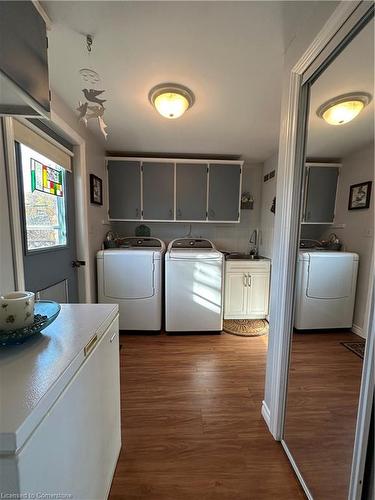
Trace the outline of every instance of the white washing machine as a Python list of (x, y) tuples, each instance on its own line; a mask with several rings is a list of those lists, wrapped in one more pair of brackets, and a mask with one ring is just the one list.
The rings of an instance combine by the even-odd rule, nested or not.
[(121, 330), (160, 330), (162, 320), (163, 266), (163, 256), (165, 252), (165, 243), (156, 238), (146, 237), (129, 237), (123, 239), (123, 244), (121, 248), (101, 250), (97, 254), (98, 296), (98, 303), (115, 303), (119, 305), (119, 321)]
[(165, 282), (166, 294), (165, 303), (166, 331), (221, 331), (223, 324), (223, 279), (224, 257), (209, 240), (201, 239), (175, 239), (169, 244), (165, 259)]
[(351, 328), (353, 323), (353, 319), (359, 258), (357, 254), (348, 252), (320, 251), (300, 251), (298, 256), (296, 280), (296, 301), (294, 325), (296, 329), (318, 329)]

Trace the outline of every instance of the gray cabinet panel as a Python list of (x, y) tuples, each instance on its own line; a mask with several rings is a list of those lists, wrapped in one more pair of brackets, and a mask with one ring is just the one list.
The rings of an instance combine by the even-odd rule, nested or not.
[(108, 161), (108, 178), (109, 200), (109, 219), (141, 219), (141, 181), (140, 162), (136, 161), (116, 161)]
[(211, 163), (209, 167), (209, 193), (208, 216), (208, 220), (225, 221), (237, 221), (239, 218), (239, 201), (240, 189), (241, 169), (240, 165), (224, 164), (215, 164)]
[(176, 218), (179, 220), (206, 220), (207, 198), (207, 164), (177, 163), (176, 168)]
[[(48, 66), (46, 24), (32, 2), (22, 1), (0, 1), (0, 71), (48, 112), (50, 111)], [(12, 104), (16, 105), (22, 102), (16, 94), (7, 96), (11, 99), (0, 103), (0, 110), (4, 112), (8, 109), (17, 114), (27, 114), (28, 105), (21, 106), (18, 113)], [(1, 79), (0, 85), (4, 85), (4, 81)], [(0, 97), (4, 98), (5, 94)]]
[(143, 162), (143, 218), (146, 220), (174, 220), (174, 163), (152, 162)]
[(320, 167), (309, 167), (307, 186), (305, 213), (305, 222), (334, 222), (334, 215), (336, 196), (338, 174), (339, 170), (338, 167)]

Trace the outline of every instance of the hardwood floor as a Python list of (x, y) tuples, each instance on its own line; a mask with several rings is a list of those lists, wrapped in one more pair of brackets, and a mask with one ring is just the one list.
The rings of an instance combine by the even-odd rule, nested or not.
[(264, 384), (267, 337), (245, 338), (228, 335), (138, 335), (121, 335), (121, 383), (123, 446), (110, 493), (110, 499), (185, 500), (292, 500), (305, 498), (280, 444), (271, 437), (260, 414)]
[(348, 491), (357, 412), (363, 360), (343, 346), (340, 342), (361, 341), (360, 337), (349, 332), (330, 332), (322, 333), (295, 333), (293, 337), (285, 432), (285, 440), (315, 500), (347, 500)]

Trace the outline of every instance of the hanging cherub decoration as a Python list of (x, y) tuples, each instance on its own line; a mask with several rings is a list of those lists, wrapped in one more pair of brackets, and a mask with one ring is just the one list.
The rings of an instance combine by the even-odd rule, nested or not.
[[(81, 68), (79, 71), (84, 83), (88, 88), (83, 88), (82, 91), (85, 98), (86, 102), (79, 101), (77, 109), (79, 113), (79, 121), (83, 122), (87, 126), (89, 119), (97, 119), (99, 127), (106, 140), (109, 133), (106, 132), (107, 126), (103, 117), (105, 109), (104, 104), (107, 101), (101, 97), (105, 90), (95, 88), (100, 82), (100, 78), (97, 72), (89, 68)], [(86, 38), (87, 50), (90, 56), (92, 49), (93, 40), (91, 35), (87, 35)]]

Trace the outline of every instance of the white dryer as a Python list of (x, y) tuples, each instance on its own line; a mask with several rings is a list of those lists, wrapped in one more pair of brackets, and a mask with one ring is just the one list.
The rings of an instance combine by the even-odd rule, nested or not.
[(165, 259), (166, 275), (165, 279), (166, 295), (165, 301), (166, 315), (166, 331), (221, 331), (223, 324), (223, 275), (224, 257), (209, 240), (201, 239), (175, 239), (169, 244)]
[(129, 237), (123, 239), (123, 244), (121, 248), (101, 250), (97, 254), (98, 296), (98, 303), (115, 303), (119, 305), (119, 312), (120, 330), (160, 330), (162, 319), (163, 265), (163, 256), (165, 252), (165, 243), (156, 238), (146, 237)]
[(318, 329), (351, 328), (353, 323), (353, 319), (359, 258), (357, 254), (348, 252), (320, 251), (299, 251), (297, 266), (295, 299), (296, 303), (294, 324), (296, 329)]

